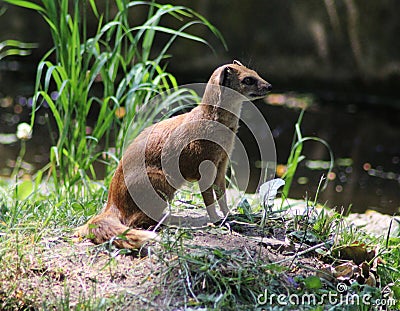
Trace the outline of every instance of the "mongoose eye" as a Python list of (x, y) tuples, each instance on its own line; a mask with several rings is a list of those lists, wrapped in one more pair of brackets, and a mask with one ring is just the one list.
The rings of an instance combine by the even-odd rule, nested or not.
[(243, 79), (242, 82), (242, 83), (247, 85), (251, 85), (255, 84), (256, 80), (254, 78), (250, 77), (247, 77)]

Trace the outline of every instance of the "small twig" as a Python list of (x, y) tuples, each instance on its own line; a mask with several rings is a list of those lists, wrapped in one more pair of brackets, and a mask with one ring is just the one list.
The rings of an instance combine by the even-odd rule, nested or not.
[(250, 260), (254, 263), (255, 262), (249, 251), (245, 245), (244, 248), (244, 249), (246, 253)]
[(152, 231), (155, 232), (170, 215), (171, 214), (169, 210), (157, 224)]
[(394, 216), (394, 214), (391, 218), (387, 234), (385, 246), (387, 249), (389, 245), (390, 234), (393, 223), (394, 218), (395, 220)]
[(193, 201), (186, 201), (181, 199), (177, 199), (176, 202), (180, 202), (180, 203), (188, 205), (196, 208), (200, 208), (202, 206), (199, 204), (195, 204), (191, 202)]
[(231, 215), (231, 211), (229, 210), (228, 212), (224, 217), (220, 224), (220, 227), (222, 227), (225, 223), (229, 215)]
[(288, 261), (296, 259), (296, 257), (298, 257), (308, 253), (316, 249), (320, 248), (325, 245), (329, 243), (333, 242), (333, 239), (330, 239), (329, 241), (323, 242), (312, 247), (303, 251), (299, 252), (292, 256), (276, 262), (273, 263), (275, 264), (279, 264)]
[(147, 303), (153, 307), (160, 307), (159, 305), (155, 303), (150, 300), (143, 297), (129, 290), (126, 291), (126, 292), (133, 296), (134, 297), (135, 297), (144, 302)]
[[(305, 208), (306, 216), (306, 221), (307, 219), (305, 230), (304, 228), (304, 233), (302, 238), (300, 242), (300, 246), (299, 249), (301, 248), (304, 243), (304, 242), (306, 238), (308, 228), (310, 224), (310, 217), (308, 209), (308, 195), (306, 198), (306, 210)], [(296, 254), (295, 254), (292, 261), (289, 266), (289, 269), (292, 266), (296, 257)]]
[(81, 278), (79, 275), (76, 275), (79, 282), (80, 283), (85, 294), (86, 295), (87, 295), (87, 291), (86, 287)]

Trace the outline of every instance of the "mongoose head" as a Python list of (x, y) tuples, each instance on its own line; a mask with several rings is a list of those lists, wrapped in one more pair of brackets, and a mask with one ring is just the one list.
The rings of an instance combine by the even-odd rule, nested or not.
[(232, 89), (238, 92), (246, 97), (250, 100), (258, 99), (265, 97), (267, 93), (272, 89), (272, 85), (260, 77), (255, 71), (248, 68), (243, 65), (238, 61), (235, 61), (231, 64), (224, 65), (216, 69), (210, 79), (211, 84), (216, 84)]

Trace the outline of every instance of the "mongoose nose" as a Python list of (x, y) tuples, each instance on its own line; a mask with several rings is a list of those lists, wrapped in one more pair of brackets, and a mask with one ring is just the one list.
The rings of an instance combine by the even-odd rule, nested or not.
[(272, 89), (272, 84), (267, 84), (266, 88), (267, 88), (268, 91), (271, 91)]

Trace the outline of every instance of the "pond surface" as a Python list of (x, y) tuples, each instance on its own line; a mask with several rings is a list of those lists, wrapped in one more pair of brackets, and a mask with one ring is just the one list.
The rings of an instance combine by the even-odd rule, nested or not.
[[(400, 116), (399, 109), (386, 104), (384, 99), (376, 99), (368, 103), (348, 103), (342, 100), (336, 102), (334, 97), (331, 101), (320, 102), (316, 100), (306, 112), (301, 127), (303, 136), (316, 136), (328, 142), (335, 157), (335, 167), (328, 177), (329, 181), (327, 188), (319, 194), (318, 201), (340, 210), (343, 206), (346, 210), (351, 206), (352, 212), (359, 212), (371, 209), (390, 214), (398, 212), (400, 205)], [(10, 175), (20, 149), (20, 144), (13, 135), (18, 124), (22, 122), (29, 122), (32, 99), (27, 96), (0, 94), (0, 179)], [(300, 113), (299, 109), (291, 108), (286, 104), (297, 106), (303, 104), (298, 95), (284, 94), (273, 94), (269, 101), (276, 105), (268, 105), (264, 102), (256, 103), (266, 118), (275, 139), (278, 163), (278, 175), (284, 171), (294, 132), (294, 126)], [(306, 157), (299, 165), (292, 188), (291, 197), (298, 198), (308, 198), (313, 201), (321, 176), (326, 176), (329, 159), (329, 155), (325, 146), (316, 142), (305, 142), (303, 152)], [(49, 159), (49, 147), (56, 142), (57, 133), (49, 130), (52, 123), (48, 107), (42, 107), (38, 112), (33, 138), (27, 142), (26, 153), (22, 167), (27, 174), (32, 174), (47, 163)], [(250, 151), (255, 146), (245, 128), (239, 130), (239, 136)], [(256, 149), (253, 149), (253, 161), (252, 175), (256, 181), (259, 173)], [(255, 184), (250, 184), (248, 191), (255, 191)], [(100, 176), (102, 171), (99, 165)]]
[[(318, 201), (322, 203), (326, 201), (328, 206), (347, 209), (351, 206), (351, 212), (361, 212), (371, 208), (389, 214), (398, 212), (400, 205), (400, 115), (399, 110), (385, 106), (381, 104), (367, 105), (325, 103), (311, 108), (305, 113), (301, 128), (303, 136), (317, 136), (328, 142), (333, 152), (335, 159), (335, 166), (332, 173), (328, 175), (329, 182), (327, 188), (319, 196)], [(291, 195), (297, 198), (306, 197), (313, 199), (322, 174), (327, 175), (327, 170), (329, 157), (326, 147), (316, 142), (305, 142), (303, 148), (303, 152), (307, 157), (299, 165)], [(287, 158), (293, 135), (293, 125), (297, 120), (299, 112), (294, 110), (267, 106), (265, 109), (267, 118), (274, 135), (278, 156), (278, 162)]]

